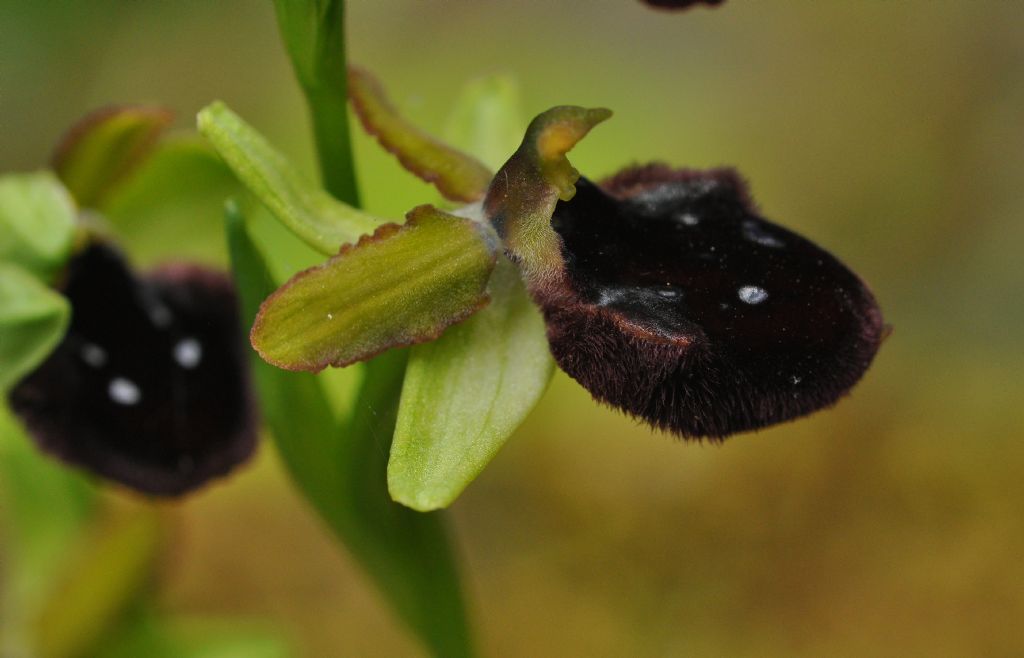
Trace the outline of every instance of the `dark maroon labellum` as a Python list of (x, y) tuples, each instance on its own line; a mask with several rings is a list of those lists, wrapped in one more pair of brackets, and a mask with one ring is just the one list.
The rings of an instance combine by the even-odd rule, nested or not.
[(722, 4), (723, 0), (640, 0), (653, 7), (661, 9), (680, 10), (689, 8), (696, 5), (701, 5), (716, 6)]
[(11, 392), (10, 403), (41, 448), (67, 461), (148, 494), (179, 495), (231, 470), (250, 456), (255, 446), (254, 412), (233, 285), (223, 274), (191, 265), (166, 266), (141, 279), (132, 272), (116, 250), (101, 244), (93, 244), (71, 261), (63, 291), (72, 306), (71, 326), (64, 340), (46, 362)]
[(562, 281), (532, 291), (546, 314), (550, 343), (558, 364), (599, 399), (683, 436), (717, 438), (795, 418), (834, 403), (864, 374), (884, 334), (881, 313), (866, 284), (830, 254), (799, 235), (759, 217), (750, 206), (743, 184), (732, 171), (688, 172), (655, 165), (626, 171), (600, 186), (580, 178), (573, 200), (557, 204), (551, 224), (561, 238), (566, 270)]

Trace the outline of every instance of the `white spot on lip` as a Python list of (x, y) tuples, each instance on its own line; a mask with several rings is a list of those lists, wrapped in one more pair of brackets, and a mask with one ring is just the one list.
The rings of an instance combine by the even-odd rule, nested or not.
[(107, 392), (113, 402), (126, 406), (132, 406), (138, 403), (141, 399), (141, 392), (139, 388), (135, 383), (128, 379), (123, 377), (115, 377), (109, 381)]
[(764, 289), (757, 286), (748, 286), (739, 287), (738, 294), (739, 299), (745, 303), (754, 305), (762, 303), (768, 298), (768, 294)]
[(192, 369), (198, 366), (202, 359), (202, 347), (199, 341), (194, 338), (189, 337), (181, 340), (174, 347), (173, 352), (174, 358), (179, 365), (186, 369)]
[(80, 355), (83, 361), (88, 365), (94, 368), (101, 368), (108, 362), (108, 356), (105, 350), (101, 347), (93, 343), (85, 343), (80, 350)]
[(695, 214), (687, 212), (676, 214), (673, 218), (683, 225), (691, 227), (699, 224), (700, 220)]
[(784, 246), (784, 242), (780, 239), (771, 234), (764, 228), (752, 221), (748, 220), (743, 223), (742, 228), (742, 232), (745, 239), (760, 245), (772, 248), (780, 248)]
[(677, 289), (668, 285), (664, 286), (666, 287), (656, 289), (657, 295), (663, 298), (668, 299), (675, 299), (681, 296), (681, 292)]

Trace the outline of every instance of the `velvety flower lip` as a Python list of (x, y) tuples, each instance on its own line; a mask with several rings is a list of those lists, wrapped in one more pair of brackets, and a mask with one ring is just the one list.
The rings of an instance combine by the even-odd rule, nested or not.
[(672, 10), (681, 10), (690, 8), (697, 5), (707, 5), (713, 7), (722, 4), (725, 0), (640, 0), (653, 8)]
[(43, 364), (13, 389), (9, 401), (41, 448), (71, 463), (150, 495), (179, 495), (231, 470), (251, 456), (256, 444), (255, 410), (249, 388), (249, 376), (233, 286), (225, 274), (190, 264), (167, 265), (139, 278), (113, 247), (94, 242), (71, 260), (62, 290), (72, 305), (72, 321), (64, 340)]
[(571, 199), (558, 201), (550, 223), (561, 243), (562, 276), (533, 279), (530, 288), (546, 317), (550, 345), (558, 365), (600, 400), (681, 436), (719, 438), (796, 418), (835, 403), (863, 376), (886, 333), (880, 310), (867, 285), (833, 256), (803, 237), (762, 218), (752, 206), (745, 185), (732, 170), (690, 171), (655, 164), (626, 170), (598, 185), (581, 178)]

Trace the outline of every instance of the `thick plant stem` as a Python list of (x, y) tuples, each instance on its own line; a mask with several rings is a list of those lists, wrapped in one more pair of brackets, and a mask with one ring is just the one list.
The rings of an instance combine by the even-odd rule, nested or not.
[[(407, 359), (407, 352), (393, 350), (365, 364), (364, 379), (352, 417), (341, 425), (345, 435), (333, 454), (320, 454), (328, 466), (324, 490), (337, 496), (326, 500), (319, 491), (307, 491), (307, 495), (379, 586), (398, 615), (416, 633), (432, 655), (447, 658), (467, 658), (473, 654), (460, 585), (457, 560), (440, 513), (420, 514), (391, 501), (386, 486), (386, 468)], [(329, 193), (355, 208), (360, 205), (349, 131), (343, 0), (275, 0), (280, 30), (310, 109), (323, 183)], [(288, 446), (281, 448), (287, 462)]]
[(320, 168), (325, 189), (338, 199), (354, 207), (361, 206), (353, 161), (345, 92), (345, 83), (343, 79), (339, 84), (342, 88), (339, 95), (337, 88), (323, 89), (306, 89), (306, 94), (310, 108)]
[(359, 208), (360, 202), (352, 153), (347, 106), (347, 70), (345, 40), (345, 9), (343, 0), (275, 0), (280, 31), (290, 56), (296, 76), (304, 92), (311, 116), (324, 188), (339, 200)]

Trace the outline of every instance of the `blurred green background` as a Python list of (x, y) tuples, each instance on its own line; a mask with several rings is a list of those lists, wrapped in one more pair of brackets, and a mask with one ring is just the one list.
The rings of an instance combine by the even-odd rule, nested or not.
[[(688, 166), (736, 165), (749, 180), (763, 212), (831, 249), (871, 284), (895, 330), (863, 382), (834, 410), (717, 446), (681, 444), (591, 402), (585, 391), (560, 374), (535, 413), (452, 509), (481, 653), (488, 656), (1024, 656), (1024, 349), (1024, 1), (731, 0), (719, 9), (673, 14), (649, 11), (635, 1), (353, 0), (349, 9), (350, 58), (379, 74), (404, 112), (428, 130), (442, 133), (454, 99), (466, 80), (497, 72), (520, 81), (525, 118), (556, 104), (602, 105), (617, 113), (574, 151), (573, 163), (591, 177), (654, 158)], [(112, 102), (159, 102), (177, 110), (179, 128), (190, 129), (195, 111), (215, 98), (225, 100), (312, 173), (313, 160), (304, 107), (277, 35), (271, 3), (263, 0), (0, 0), (0, 171), (43, 167), (59, 134), (84, 112)], [(175, 520), (160, 583), (160, 607), (188, 615), (263, 617), (283, 629), (306, 656), (416, 656), (419, 651), (288, 483), (267, 445), (254, 465), (168, 509)], [(131, 254), (144, 263), (184, 254), (224, 261), (217, 207), (197, 212), (171, 205), (167, 211), (118, 226)], [(436, 196), (361, 135), (356, 146), (365, 205), (393, 217)]]

